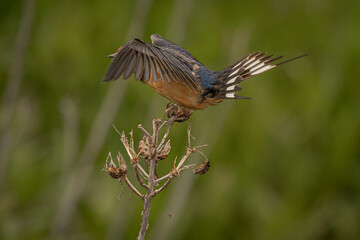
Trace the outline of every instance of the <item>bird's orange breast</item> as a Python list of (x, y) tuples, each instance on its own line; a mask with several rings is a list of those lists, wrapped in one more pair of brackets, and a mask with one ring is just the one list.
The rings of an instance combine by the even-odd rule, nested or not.
[(222, 102), (222, 99), (210, 98), (203, 100), (201, 96), (202, 93), (197, 91), (190, 86), (188, 86), (183, 82), (173, 80), (167, 81), (168, 80), (163, 81), (159, 79), (154, 83), (152, 76), (148, 82), (144, 82), (153, 88), (157, 92), (161, 95), (173, 102), (179, 105), (192, 110), (199, 110), (203, 109), (209, 105), (214, 105)]

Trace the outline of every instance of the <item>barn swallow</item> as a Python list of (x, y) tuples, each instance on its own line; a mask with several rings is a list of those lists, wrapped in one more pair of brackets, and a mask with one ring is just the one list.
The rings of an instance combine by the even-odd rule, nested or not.
[(274, 57), (263, 52), (254, 52), (249, 54), (240, 60), (225, 69), (216, 72), (209, 69), (201, 63), (189, 52), (157, 34), (152, 34), (151, 37), (152, 44), (138, 39), (134, 39), (119, 48), (117, 52), (108, 56), (113, 59), (104, 78), (104, 82), (117, 79), (122, 76), (127, 80), (133, 73), (135, 78), (147, 84), (164, 97), (184, 108), (191, 110), (200, 110), (205, 108), (210, 105), (215, 105), (221, 102), (225, 99), (248, 99), (248, 97), (237, 96), (236, 92), (241, 90), (240, 83), (250, 78), (286, 63), (302, 57), (308, 54), (301, 55), (278, 63), (274, 63), (284, 56)]

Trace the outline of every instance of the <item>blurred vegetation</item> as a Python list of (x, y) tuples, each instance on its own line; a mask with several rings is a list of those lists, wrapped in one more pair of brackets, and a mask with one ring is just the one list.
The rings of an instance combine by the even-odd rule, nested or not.
[[(358, 66), (360, 61), (360, 2), (331, 0), (301, 1), (260, 0), (256, 1), (206, 0), (142, 0), (64, 1), (2, 0), (0, 11), (0, 92), (1, 96), (0, 223), (0, 239), (135, 239), (140, 225), (141, 201), (126, 188), (118, 201), (120, 185), (101, 171), (109, 151), (122, 150), (118, 134), (110, 127), (112, 123), (127, 132), (133, 129), (136, 138), (141, 139), (141, 132), (135, 127), (140, 123), (149, 128), (151, 118), (162, 117), (167, 101), (147, 86), (133, 80), (100, 84), (110, 60), (105, 57), (134, 36), (149, 41), (149, 34), (158, 33), (184, 47), (209, 68), (219, 70), (231, 64), (251, 51), (261, 50), (288, 57), (309, 53), (307, 57), (252, 79), (244, 84), (241, 94), (253, 100), (231, 101), (194, 113), (191, 119), (196, 146), (207, 142), (210, 146), (204, 151), (210, 156), (212, 165), (209, 172), (201, 177), (186, 173), (153, 201), (148, 239), (360, 239), (360, 70)], [(34, 8), (28, 41), (24, 38), (25, 44), (23, 57), (16, 43), (24, 12), (33, 10), (22, 7), (26, 3)], [(173, 157), (182, 155), (186, 140), (186, 124), (177, 124), (171, 135)], [(10, 71), (14, 66), (20, 67), (19, 85), (10, 96), (8, 88), (13, 80)], [(172, 162), (166, 162), (162, 168), (171, 167)]]

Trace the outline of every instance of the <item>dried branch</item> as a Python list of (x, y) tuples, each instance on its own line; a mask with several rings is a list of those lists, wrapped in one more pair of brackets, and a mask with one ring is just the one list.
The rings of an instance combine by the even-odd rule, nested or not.
[(141, 198), (143, 199), (144, 195), (141, 194), (132, 184), (127, 177), (126, 175), (124, 178), (124, 179), (126, 183), (132, 191), (136, 194)]
[(167, 181), (158, 189), (157, 188), (154, 192), (154, 196), (155, 195), (161, 192), (164, 188), (168, 186), (173, 178), (174, 177), (169, 177)]
[[(157, 151), (159, 151), (162, 146), (165, 142), (169, 134), (174, 122), (170, 122), (167, 130), (163, 137), (162, 141), (160, 143), (157, 148)], [(164, 124), (160, 126), (159, 131), (164, 125)]]
[(147, 136), (151, 136), (143, 127), (140, 123), (138, 126), (139, 130), (140, 128)]
[(138, 170), (140, 170), (141, 174), (143, 174), (147, 179), (148, 177), (148, 175), (144, 169), (138, 164), (139, 160), (138, 159), (138, 155), (134, 149), (134, 143), (133, 136), (132, 132), (130, 132), (131, 140), (131, 145), (133, 146), (130, 146), (124, 132), (120, 133), (120, 132), (113, 124), (113, 127), (116, 131), (121, 137), (121, 141), (123, 144), (130, 158), (131, 162), (134, 167), (137, 174), (138, 176)]
[[(147, 190), (149, 190), (149, 188), (144, 182), (141, 178), (138, 170), (139, 169), (139, 165), (135, 165), (134, 168), (136, 175), (137, 181), (138, 179), (139, 184)], [(146, 178), (149, 178), (149, 174), (148, 177)]]
[[(187, 120), (191, 115), (191, 111), (178, 107), (172, 104), (168, 104), (165, 113), (168, 119), (164, 121), (155, 118), (152, 122), (152, 135), (139, 124), (138, 127), (144, 134), (143, 138), (139, 142), (137, 152), (135, 149), (133, 132), (131, 131), (129, 135), (131, 139), (127, 139), (125, 133), (119, 131), (113, 126), (120, 136), (120, 139), (129, 157), (137, 180), (141, 187), (145, 188), (145, 194), (141, 193), (130, 181), (127, 177), (128, 172), (126, 164), (124, 159), (120, 153), (118, 155), (118, 162), (119, 166), (114, 165), (110, 152), (106, 161), (105, 168), (111, 177), (118, 179), (121, 184), (124, 181), (131, 190), (143, 200), (144, 206), (142, 213), (142, 219), (138, 239), (144, 239), (149, 223), (149, 218), (152, 200), (153, 198), (167, 187), (174, 178), (178, 177), (181, 172), (195, 166), (195, 164), (187, 165), (183, 166), (191, 154), (195, 152), (199, 152), (207, 159), (205, 155), (197, 149), (204, 146), (191, 147), (191, 141), (192, 137), (190, 123), (187, 132), (188, 136), (187, 138), (188, 142), (185, 155), (181, 159), (177, 165), (175, 157), (174, 166), (168, 174), (160, 178), (157, 177), (156, 172), (160, 161), (165, 159), (168, 155), (171, 148), (170, 139), (168, 139), (169, 134), (175, 122), (182, 122)], [(140, 160), (144, 160), (147, 165), (147, 171), (139, 165)], [(160, 131), (166, 127), (167, 129), (162, 137), (159, 137)], [(161, 186), (156, 189), (155, 188), (160, 182), (166, 180)], [(158, 139), (161, 139), (160, 144)], [(110, 163), (107, 162), (110, 158)]]

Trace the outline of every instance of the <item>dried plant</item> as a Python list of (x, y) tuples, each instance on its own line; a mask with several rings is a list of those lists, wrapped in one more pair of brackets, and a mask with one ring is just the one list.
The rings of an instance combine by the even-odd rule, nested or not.
[[(190, 118), (192, 111), (178, 107), (173, 104), (168, 104), (165, 110), (165, 115), (167, 116), (167, 120), (154, 119), (152, 122), (153, 130), (151, 134), (140, 125), (137, 127), (143, 131), (144, 135), (138, 146), (138, 151), (135, 150), (133, 131), (130, 132), (130, 140), (128, 140), (124, 132), (120, 132), (115, 128), (120, 135), (122, 144), (123, 144), (130, 159), (137, 180), (141, 187), (145, 188), (145, 194), (138, 190), (130, 181), (127, 176), (128, 172), (128, 166), (120, 151), (117, 156), (118, 166), (114, 163), (110, 152), (106, 161), (105, 168), (111, 177), (116, 179), (122, 184), (124, 181), (130, 189), (143, 200), (144, 206), (142, 213), (142, 219), (138, 239), (140, 240), (144, 238), (149, 225), (149, 216), (151, 207), (152, 199), (169, 185), (169, 183), (183, 171), (190, 168), (194, 168), (196, 164), (184, 165), (192, 153), (197, 152), (204, 156), (205, 161), (198, 166), (193, 173), (201, 175), (206, 173), (210, 166), (210, 160), (198, 149), (206, 145), (191, 147), (191, 126), (190, 122), (187, 130), (188, 144), (186, 152), (177, 164), (175, 157), (173, 168), (165, 175), (161, 177), (157, 176), (156, 172), (159, 162), (167, 158), (171, 148), (170, 140), (168, 137), (174, 123), (177, 122), (184, 122)], [(162, 138), (159, 138), (160, 130), (167, 128)], [(147, 170), (140, 165), (141, 160), (146, 162)]]

